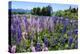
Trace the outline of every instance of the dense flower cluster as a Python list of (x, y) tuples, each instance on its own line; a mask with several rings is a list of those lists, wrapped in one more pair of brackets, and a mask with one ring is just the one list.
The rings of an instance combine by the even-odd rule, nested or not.
[[(71, 20), (70, 20), (67, 18), (60, 17), (56, 17), (52, 16), (53, 17), (43, 16), (34, 16), (18, 15), (12, 15), (11, 18), (11, 45), (12, 45), (11, 49), (14, 50), (11, 52), (24, 52), (31, 51), (29, 52), (33, 51), (31, 52), (39, 51), (43, 51), (54, 50), (58, 50), (62, 49), (60, 50), (67, 49), (74, 49), (78, 48), (78, 21), (73, 19)], [(15, 45), (16, 45), (16, 47), (12, 46)], [(15, 49), (15, 50), (13, 49), (14, 47)]]

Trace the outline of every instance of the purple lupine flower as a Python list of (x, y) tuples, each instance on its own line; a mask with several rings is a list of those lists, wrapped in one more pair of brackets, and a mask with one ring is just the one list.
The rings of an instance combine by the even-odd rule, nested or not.
[(17, 30), (17, 34), (18, 36), (17, 41), (20, 42), (22, 35), (22, 33), (20, 25), (19, 25)]
[(71, 37), (69, 37), (69, 42), (72, 43), (73, 42), (73, 38)]
[(56, 38), (54, 41), (54, 45), (56, 45), (58, 42)]
[(16, 45), (13, 45), (11, 49), (11, 53), (15, 53), (16, 51)]
[(67, 17), (65, 20), (65, 24), (68, 25), (69, 23), (69, 19)]
[(78, 45), (75, 45), (76, 50), (78, 47)]
[(41, 46), (39, 42), (37, 42), (35, 48), (36, 51), (42, 51)]
[(74, 34), (78, 34), (78, 29), (76, 29), (72, 32), (74, 32)]
[(52, 18), (50, 18), (48, 26), (49, 31), (52, 32), (54, 27), (53, 28), (54, 24)]
[(23, 16), (23, 19), (22, 19), (26, 32), (28, 32), (28, 28), (29, 24), (26, 16)]
[(62, 33), (65, 33), (66, 31), (66, 26), (64, 26), (63, 30), (62, 28)]
[(70, 30), (67, 34), (69, 35), (67, 36), (71, 36), (72, 34), (72, 32)]
[(42, 17), (39, 21), (40, 26), (39, 27), (39, 28), (43, 28), (43, 22)]
[(65, 38), (61, 41), (62, 45), (64, 45), (67, 39)]
[(13, 24), (15, 31), (16, 29), (17, 38), (16, 38), (19, 44), (22, 34), (21, 36), (21, 32), (20, 21), (20, 17), (19, 19), (17, 15), (16, 17)]
[(42, 51), (48, 51), (48, 46), (47, 48), (43, 42), (42, 47), (43, 45)]
[(44, 41), (43, 41), (46, 46), (47, 48), (49, 43), (47, 38), (45, 37), (44, 36)]
[(8, 52), (12, 53), (11, 52), (11, 45), (9, 45)]
[(11, 25), (11, 33), (13, 33), (13, 36), (16, 32), (15, 29), (12, 23)]
[(71, 45), (73, 42), (73, 38), (70, 36), (68, 40), (69, 46), (70, 48), (71, 46)]
[(31, 46), (32, 53), (33, 52), (35, 52), (36, 51), (34, 46)]
[(78, 40), (75, 40), (75, 47), (73, 48), (77, 49), (78, 47)]
[(30, 50), (31, 48), (32, 52), (35, 52), (36, 51), (34, 46), (33, 45), (33, 41), (31, 41), (31, 43)]

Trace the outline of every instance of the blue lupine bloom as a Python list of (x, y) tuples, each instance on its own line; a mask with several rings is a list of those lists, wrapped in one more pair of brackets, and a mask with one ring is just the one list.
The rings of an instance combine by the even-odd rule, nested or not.
[(26, 25), (27, 22), (27, 17), (25, 16), (23, 16), (23, 19)]
[(18, 34), (18, 38), (17, 41), (20, 42), (22, 35), (21, 29), (19, 25), (17, 33)]
[(54, 45), (56, 45), (58, 42), (56, 38), (54, 41)]
[(26, 31), (28, 31), (28, 23), (27, 18), (28, 17), (24, 16), (23, 17), (24, 24), (26, 28)]
[(78, 47), (78, 45), (75, 45), (76, 50)]
[(11, 32), (13, 36), (16, 34), (16, 26), (13, 24), (11, 24)]
[(43, 20), (41, 18), (39, 24), (40, 24), (40, 28), (43, 28), (44, 24), (43, 26)]
[(67, 39), (65, 37), (62, 41), (62, 45), (64, 45)]
[(48, 40), (45, 36), (44, 38), (44, 43), (46, 46), (47, 48), (48, 46), (49, 42), (48, 44)]
[(72, 35), (72, 32), (70, 31), (66, 34), (68, 34), (68, 36)]
[(78, 34), (78, 29), (75, 29), (74, 32), (74, 34)]
[[(19, 15), (21, 16), (17, 15), (13, 15), (15, 16), (12, 16), (11, 21), (11, 33), (12, 37), (11, 35), (12, 39), (14, 35), (16, 39), (17, 40), (15, 40), (17, 44), (20, 43), (22, 36), (22, 31), (24, 31), (28, 33), (28, 36), (24, 35), (27, 36), (25, 38), (27, 39), (28, 37), (29, 41), (34, 41), (33, 42), (33, 44), (35, 40), (37, 43), (36, 42), (35, 47), (32, 47), (36, 50), (34, 51), (42, 51), (42, 45), (41, 47), (42, 44), (40, 42), (43, 40), (43, 44), (46, 46), (44, 47), (50, 48), (48, 47), (53, 47), (59, 45), (63, 46), (64, 50), (65, 49), (64, 45), (67, 44), (67, 47), (71, 47), (69, 48), (73, 47), (70, 45), (75, 44), (74, 47), (74, 48), (78, 48), (77, 43), (79, 43), (75, 40), (77, 40), (77, 35), (75, 35), (79, 33), (78, 32), (77, 26), (78, 28), (77, 22), (71, 22), (71, 23), (70, 25), (70, 20), (68, 18), (58, 17), (53, 17), (55, 16), (51, 17), (45, 16), (35, 17), (27, 18), (27, 16), (23, 15), (25, 16), (21, 15), (23, 16)], [(54, 30), (57, 24), (61, 25), (62, 26), (63, 24), (63, 27), (58, 27), (60, 28), (59, 31), (61, 28), (61, 32), (59, 33), (55, 31)], [(27, 50), (26, 47), (27, 47), (25, 42), (22, 47), (26, 50)], [(49, 35), (47, 36), (43, 36), (44, 34)], [(66, 34), (65, 37), (64, 38), (64, 33), (65, 35), (67, 32), (67, 36)], [(70, 28), (71, 25), (72, 28)], [(37, 40), (34, 39), (38, 38), (37, 39)], [(36, 41), (39, 40), (38, 42)], [(43, 39), (41, 39), (42, 37)], [(29, 43), (31, 42), (27, 42)], [(30, 32), (27, 32), (28, 31)], [(54, 35), (56, 36), (53, 36)], [(37, 37), (34, 37), (35, 36)]]
[(71, 36), (69, 39), (70, 44), (71, 43), (73, 42), (73, 38)]
[(20, 20), (17, 16), (14, 21), (16, 22), (14, 22), (17, 26), (20, 22)]
[(33, 36), (30, 35), (29, 38), (31, 40), (33, 40)]
[(41, 47), (40, 43), (36, 43), (35, 50), (37, 51), (41, 51), (42, 50)]
[(65, 25), (62, 31), (62, 33), (65, 33), (66, 31), (66, 27)]
[(68, 42), (69, 42), (69, 45), (70, 47), (73, 42), (73, 39), (70, 35)]
[(69, 20), (67, 19), (63, 21), (63, 25), (66, 26), (69, 24)]

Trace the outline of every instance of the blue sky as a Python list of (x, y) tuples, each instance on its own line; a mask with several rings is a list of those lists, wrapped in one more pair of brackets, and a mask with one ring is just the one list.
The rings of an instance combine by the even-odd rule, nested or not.
[(77, 8), (78, 6), (77, 5), (67, 4), (62, 4), (50, 3), (45, 3), (33, 2), (27, 2), (17, 1), (13, 1), (12, 4), (12, 9), (28, 9), (29, 10), (35, 7), (41, 7), (41, 8), (46, 6), (51, 5), (51, 6), (54, 12), (55, 11), (67, 9), (71, 6), (72, 7), (73, 7)]

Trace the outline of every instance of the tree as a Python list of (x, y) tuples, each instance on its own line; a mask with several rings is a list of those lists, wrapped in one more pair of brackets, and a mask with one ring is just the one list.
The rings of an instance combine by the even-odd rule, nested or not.
[(47, 11), (46, 7), (43, 7), (41, 13), (43, 16), (46, 16), (47, 14), (46, 15)]
[(72, 8), (71, 11), (72, 13), (76, 13), (77, 11), (77, 9), (76, 8)]
[(37, 15), (41, 15), (41, 11), (40, 7), (37, 7), (36, 9), (36, 13)]
[(33, 8), (31, 12), (33, 15), (36, 15), (36, 8)]
[(31, 14), (36, 15), (49, 16), (53, 15), (52, 14), (52, 8), (49, 4), (47, 7), (43, 7), (42, 10), (40, 7), (34, 8), (32, 10)]
[(47, 8), (47, 15), (50, 16), (51, 16), (52, 12), (52, 8), (49, 4), (46, 8)]

